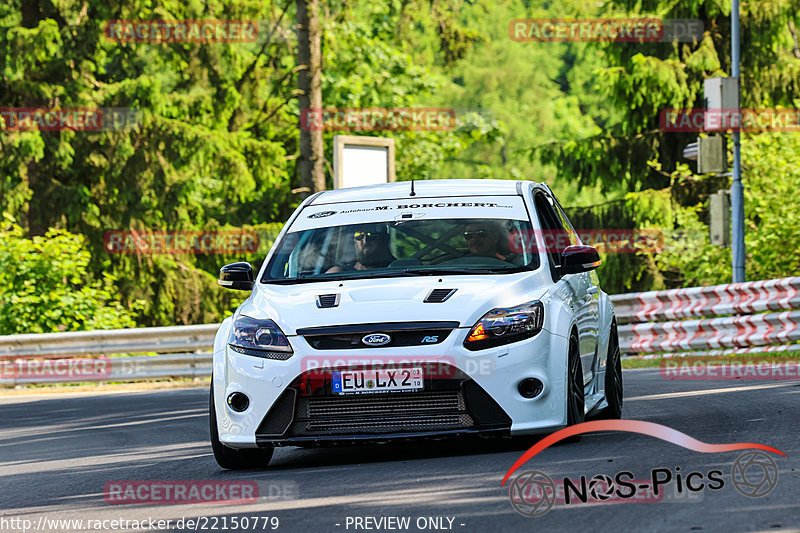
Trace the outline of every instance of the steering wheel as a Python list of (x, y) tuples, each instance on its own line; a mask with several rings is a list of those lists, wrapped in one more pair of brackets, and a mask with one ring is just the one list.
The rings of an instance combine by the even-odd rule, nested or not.
[(448, 260), (453, 259), (453, 258), (452, 254), (444, 253), (446, 254), (441, 254), (429, 259), (430, 264), (439, 264)]

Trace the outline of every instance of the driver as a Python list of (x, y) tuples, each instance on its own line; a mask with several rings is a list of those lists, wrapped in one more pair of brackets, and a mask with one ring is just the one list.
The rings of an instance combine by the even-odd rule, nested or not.
[(501, 234), (500, 229), (495, 222), (487, 221), (477, 221), (466, 224), (464, 234), (469, 254), (472, 255), (491, 257), (506, 261), (508, 257), (500, 253), (498, 246)]
[(363, 224), (355, 227), (353, 233), (354, 244), (356, 253), (356, 261), (342, 265), (335, 265), (326, 272), (332, 273), (350, 270), (363, 270), (386, 267), (396, 259), (389, 250), (389, 237), (387, 227), (383, 224)]

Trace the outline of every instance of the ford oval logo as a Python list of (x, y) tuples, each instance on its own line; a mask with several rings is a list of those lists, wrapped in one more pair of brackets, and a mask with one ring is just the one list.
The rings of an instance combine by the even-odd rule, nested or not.
[(389, 335), (377, 333), (378, 334), (371, 334), (364, 336), (361, 340), (362, 343), (367, 345), (374, 346), (380, 346), (388, 344), (391, 340), (391, 337)]
[(311, 219), (315, 219), (330, 216), (336, 213), (336, 211), (321, 211), (323, 212), (319, 212), (309, 215), (308, 218)]

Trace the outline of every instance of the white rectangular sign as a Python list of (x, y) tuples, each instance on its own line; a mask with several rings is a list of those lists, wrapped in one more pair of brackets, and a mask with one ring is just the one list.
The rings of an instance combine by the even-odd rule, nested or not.
[(379, 137), (353, 136), (336, 135), (334, 139), (334, 188), (337, 189), (382, 184), (395, 181), (394, 170), (394, 139)]

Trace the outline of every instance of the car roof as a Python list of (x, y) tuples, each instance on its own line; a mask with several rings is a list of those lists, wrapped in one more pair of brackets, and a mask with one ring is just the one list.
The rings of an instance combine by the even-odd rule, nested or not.
[(443, 197), (517, 195), (531, 185), (536, 186), (542, 185), (531, 181), (488, 179), (435, 179), (433, 180), (414, 180), (414, 187), (415, 197), (410, 197), (411, 181), (406, 181), (359, 187), (341, 189), (321, 192), (310, 201), (309, 205), (318, 205), (370, 200), (384, 200), (408, 198), (420, 198)]

